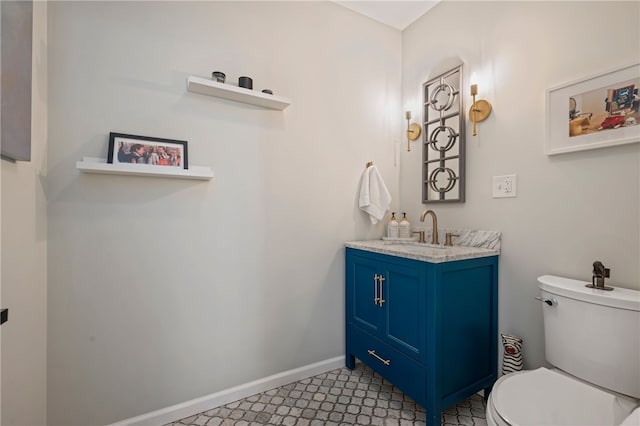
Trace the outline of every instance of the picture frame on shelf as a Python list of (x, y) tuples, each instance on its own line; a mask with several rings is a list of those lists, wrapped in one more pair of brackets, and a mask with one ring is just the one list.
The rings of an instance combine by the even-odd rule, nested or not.
[(545, 154), (552, 155), (640, 142), (640, 62), (619, 68), (548, 89), (546, 93), (546, 117)]
[(134, 166), (149, 168), (160, 168), (164, 169), (171, 168), (188, 169), (188, 154), (187, 141), (177, 140), (110, 132), (107, 160), (108, 164), (130, 164)]

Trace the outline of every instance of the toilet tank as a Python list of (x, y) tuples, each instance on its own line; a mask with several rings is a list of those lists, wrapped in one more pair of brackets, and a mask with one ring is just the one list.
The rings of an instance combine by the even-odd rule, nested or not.
[(640, 291), (615, 287), (613, 291), (596, 290), (585, 287), (586, 282), (560, 277), (546, 275), (538, 278), (542, 299), (551, 300), (553, 304), (542, 303), (547, 361), (572, 375), (604, 388), (636, 398), (640, 398)]

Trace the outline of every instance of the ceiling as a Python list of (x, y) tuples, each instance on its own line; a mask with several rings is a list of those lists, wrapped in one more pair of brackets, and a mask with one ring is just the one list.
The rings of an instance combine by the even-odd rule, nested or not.
[(343, 1), (333, 0), (338, 4), (378, 21), (388, 25), (399, 30), (403, 30), (437, 4), (441, 0), (426, 1), (420, 0), (396, 1), (390, 0), (370, 1), (366, 0), (360, 1)]

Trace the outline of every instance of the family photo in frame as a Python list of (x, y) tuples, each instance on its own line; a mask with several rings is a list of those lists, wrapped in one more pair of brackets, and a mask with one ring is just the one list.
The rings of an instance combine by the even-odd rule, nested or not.
[(111, 164), (125, 164), (138, 165), (141, 167), (159, 167), (161, 168), (172, 167), (188, 170), (187, 141), (183, 141), (152, 137), (132, 135), (112, 132), (110, 135), (107, 162)]

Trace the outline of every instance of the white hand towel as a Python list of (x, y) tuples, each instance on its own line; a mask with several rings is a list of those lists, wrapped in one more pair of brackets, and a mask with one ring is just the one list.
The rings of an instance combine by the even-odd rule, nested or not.
[(369, 214), (371, 222), (375, 224), (383, 218), (390, 205), (392, 198), (377, 168), (372, 165), (365, 170), (362, 176), (359, 198), (359, 208)]

